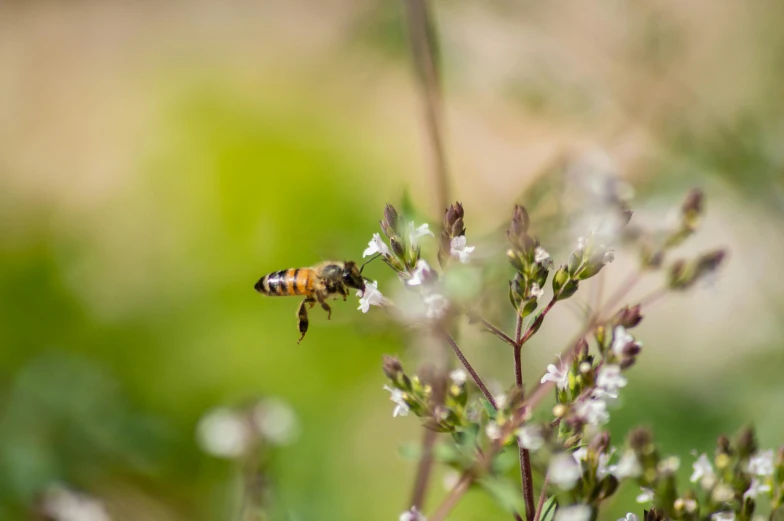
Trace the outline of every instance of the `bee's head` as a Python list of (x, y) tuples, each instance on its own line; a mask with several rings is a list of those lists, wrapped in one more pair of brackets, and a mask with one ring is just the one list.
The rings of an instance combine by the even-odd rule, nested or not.
[(343, 282), (346, 286), (364, 291), (365, 289), (365, 281), (362, 276), (360, 270), (355, 262), (351, 261), (345, 261), (342, 276)]

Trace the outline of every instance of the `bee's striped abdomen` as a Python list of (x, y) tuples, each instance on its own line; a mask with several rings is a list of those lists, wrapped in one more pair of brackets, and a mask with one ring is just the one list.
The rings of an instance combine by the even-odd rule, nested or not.
[(306, 295), (313, 291), (313, 270), (309, 268), (291, 269), (274, 272), (264, 276), (255, 284), (255, 289), (261, 293), (270, 296)]

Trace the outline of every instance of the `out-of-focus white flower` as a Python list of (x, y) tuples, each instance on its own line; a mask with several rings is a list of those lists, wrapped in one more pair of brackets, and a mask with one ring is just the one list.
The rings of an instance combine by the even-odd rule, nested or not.
[(496, 404), (497, 409), (500, 410), (506, 407), (508, 400), (507, 395), (503, 393), (500, 393), (494, 397)]
[(381, 238), (379, 233), (375, 233), (369, 243), (369, 247), (365, 249), (363, 253), (363, 258), (376, 253), (380, 253), (385, 256), (392, 255), (388, 247)]
[(545, 267), (552, 266), (553, 262), (551, 257), (549, 253), (545, 249), (540, 246), (537, 246), (534, 251), (534, 261)]
[(618, 365), (611, 364), (602, 366), (599, 371), (596, 382), (598, 388), (612, 398), (617, 398), (618, 396), (619, 389), (627, 385), (627, 380), (621, 373), (621, 367)]
[(428, 263), (423, 259), (418, 260), (415, 268), (410, 277), (406, 283), (407, 285), (412, 286), (422, 285), (432, 274), (432, 270)]
[(530, 287), (529, 292), (529, 296), (532, 298), (540, 298), (544, 293), (544, 289), (539, 286), (536, 282), (533, 282)]
[(446, 491), (450, 491), (455, 488), (460, 480), (460, 474), (456, 471), (450, 469), (444, 473), (442, 480), (442, 485)]
[(467, 246), (467, 240), (465, 235), (453, 237), (450, 243), (450, 255), (454, 258), (459, 259), (460, 263), (467, 264), (470, 260), (470, 254), (475, 250), (475, 246)]
[(653, 502), (655, 498), (655, 494), (653, 490), (649, 488), (644, 487), (640, 487), (641, 492), (636, 498), (636, 503), (644, 503)]
[(675, 456), (670, 456), (660, 461), (657, 465), (657, 469), (660, 473), (667, 474), (673, 474), (679, 469), (680, 465), (680, 459)]
[(639, 477), (642, 473), (642, 467), (634, 451), (630, 450), (626, 450), (622, 455), (618, 463), (614, 468), (613, 473), (619, 480), (629, 477), (634, 478)]
[(376, 306), (383, 306), (386, 304), (386, 300), (382, 293), (377, 289), (378, 283), (376, 280), (371, 283), (366, 283), (364, 292), (363, 290), (357, 291), (356, 296), (360, 297), (358, 310), (360, 310), (364, 313), (368, 312), (371, 305)]
[(265, 440), (274, 445), (287, 445), (293, 443), (299, 437), (299, 423), (296, 415), (291, 407), (285, 402), (278, 398), (265, 398), (254, 407), (252, 418), (258, 432)]
[(548, 468), (548, 475), (552, 483), (565, 490), (571, 490), (575, 485), (581, 476), (581, 470), (579, 465), (572, 454), (568, 453), (560, 453), (553, 456), (550, 461)]
[(544, 440), (538, 427), (534, 425), (527, 425), (520, 428), (516, 431), (520, 445), (524, 448), (534, 452), (540, 449), (544, 444)]
[(409, 242), (411, 246), (415, 249), (418, 245), (418, 238), (425, 236), (429, 236), (434, 237), (433, 232), (429, 230), (429, 225), (426, 223), (418, 227), (413, 222), (409, 222)]
[(620, 359), (623, 355), (623, 351), (626, 345), (635, 342), (634, 336), (630, 335), (624, 327), (619, 325), (615, 327), (613, 334), (613, 340), (611, 348), (612, 352)]
[(748, 464), (747, 471), (750, 474), (760, 476), (769, 476), (773, 474), (774, 470), (774, 457), (773, 450), (768, 450), (764, 451), (757, 451), (750, 459)]
[(198, 443), (204, 451), (213, 456), (224, 458), (235, 458), (245, 453), (248, 449), (252, 440), (252, 435), (249, 423), (241, 414), (228, 408), (220, 407), (210, 411), (201, 418), (197, 426), (196, 434)]
[(590, 397), (583, 400), (576, 405), (575, 410), (576, 414), (589, 424), (595, 426), (603, 425), (609, 421), (609, 414), (607, 410), (607, 406), (605, 401), (598, 397)]
[(674, 502), (674, 508), (677, 510), (684, 510), (689, 513), (695, 513), (698, 507), (696, 500), (692, 499), (677, 498)]
[(756, 498), (760, 492), (769, 492), (771, 489), (770, 485), (761, 482), (756, 478), (752, 478), (749, 488), (745, 491), (743, 496), (744, 500), (748, 498)]
[(560, 369), (553, 364), (549, 364), (547, 367), (547, 373), (541, 378), (540, 383), (544, 383), (548, 381), (554, 382), (559, 390), (562, 390), (567, 388), (569, 384), (569, 376), (568, 369), (564, 367), (565, 368)]
[(428, 521), (425, 517), (416, 507), (412, 507), (411, 509), (404, 512), (399, 516), (399, 521)]
[(557, 521), (587, 521), (591, 519), (592, 513), (591, 507), (587, 505), (575, 505), (567, 507), (559, 507), (556, 512), (554, 519)]
[(501, 438), (501, 429), (499, 425), (494, 421), (490, 421), (487, 425), (485, 429), (486, 434), (489, 439), (495, 441)]
[(55, 521), (110, 521), (110, 517), (103, 504), (99, 500), (82, 493), (73, 491), (61, 486), (52, 486), (44, 492), (41, 505), (43, 513), (49, 518)]
[(693, 464), (693, 472), (689, 480), (693, 483), (708, 478), (715, 479), (715, 475), (713, 470), (712, 465), (704, 452)]
[(724, 511), (722, 512), (718, 512), (711, 515), (711, 519), (714, 521), (735, 521), (735, 516), (734, 512), (730, 511)]
[(725, 503), (731, 501), (734, 497), (734, 492), (733, 488), (729, 485), (724, 483), (719, 483), (718, 485), (714, 486), (711, 494), (711, 498), (713, 502), (718, 503)]
[(597, 471), (596, 471), (598, 479), (602, 479), (606, 476), (613, 473), (617, 466), (613, 465), (609, 465), (609, 462), (616, 449), (612, 448), (608, 453), (603, 453), (599, 454), (598, 461)]
[(396, 405), (393, 411), (393, 417), (402, 416), (407, 416), (409, 412), (410, 408), (405, 399), (405, 393), (399, 389), (395, 388), (385, 385), (383, 388), (391, 393), (390, 398)]
[(635, 514), (631, 513), (627, 513), (625, 517), (623, 518), (621, 518), (617, 521), (638, 521), (638, 517)]
[(584, 250), (587, 245), (587, 239), (584, 237), (579, 237), (577, 241), (577, 249), (580, 250)]
[(425, 314), (426, 318), (436, 320), (442, 318), (449, 304), (448, 300), (441, 295), (436, 293), (432, 293), (422, 297), (426, 307), (426, 312)]
[(457, 368), (449, 373), (449, 377), (455, 385), (464, 385), (467, 379), (467, 375), (465, 371), (461, 368)]

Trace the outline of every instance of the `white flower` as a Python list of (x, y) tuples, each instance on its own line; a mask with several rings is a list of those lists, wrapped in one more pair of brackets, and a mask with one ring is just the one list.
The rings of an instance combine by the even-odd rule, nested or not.
[(735, 517), (734, 512), (730, 511), (725, 511), (723, 512), (719, 512), (712, 514), (711, 519), (714, 521), (734, 521)]
[(769, 492), (771, 489), (770, 485), (761, 483), (757, 478), (752, 478), (751, 483), (749, 487), (746, 491), (743, 496), (744, 500), (748, 498), (756, 498), (760, 492)]
[(600, 368), (597, 378), (596, 383), (599, 391), (604, 393), (613, 398), (617, 398), (618, 396), (619, 389), (627, 385), (627, 380), (621, 373), (621, 367), (618, 365), (605, 365)]
[(670, 456), (660, 461), (657, 465), (657, 469), (660, 473), (667, 474), (673, 474), (679, 469), (680, 463), (680, 459), (675, 456)]
[(534, 261), (540, 264), (545, 267), (552, 266), (553, 262), (549, 253), (545, 249), (540, 246), (537, 246), (534, 251)]
[(507, 400), (507, 395), (503, 393), (501, 393), (494, 397), (496, 404), (496, 408), (499, 410), (504, 408), (507, 404), (508, 398)]
[(638, 517), (635, 514), (631, 513), (627, 513), (625, 517), (623, 518), (621, 518), (617, 521), (638, 521)]
[(636, 497), (636, 503), (644, 503), (653, 502), (655, 497), (654, 491), (652, 489), (644, 487), (640, 487), (642, 492)]
[(773, 474), (774, 470), (774, 463), (773, 461), (774, 457), (773, 450), (768, 450), (766, 451), (758, 451), (755, 455), (751, 457), (748, 464), (747, 471), (750, 474), (760, 476), (769, 476)]
[(381, 238), (379, 233), (374, 233), (369, 245), (363, 253), (363, 258), (367, 256), (372, 255), (376, 253), (380, 253), (386, 256), (391, 254), (391, 253), (388, 247)]
[(466, 264), (469, 262), (471, 253), (475, 250), (475, 246), (467, 246), (466, 236), (462, 235), (452, 238), (450, 245), (450, 255), (454, 258), (459, 259), (461, 263)]
[(243, 454), (248, 448), (251, 441), (250, 426), (242, 415), (230, 409), (221, 407), (211, 411), (201, 418), (197, 426), (196, 433), (197, 440), (202, 449), (210, 455), (223, 458), (234, 458)]
[(410, 286), (422, 285), (427, 279), (430, 275), (432, 271), (427, 261), (422, 259), (418, 260), (415, 268), (412, 274), (410, 279), (405, 283)]
[(544, 440), (538, 427), (534, 425), (526, 425), (517, 430), (516, 432), (521, 447), (535, 452), (544, 446)]
[(442, 482), (444, 489), (448, 492), (452, 490), (456, 487), (460, 480), (460, 473), (454, 470), (448, 470), (443, 474)]
[(619, 325), (614, 328), (613, 339), (611, 349), (616, 356), (620, 358), (623, 356), (623, 349), (627, 344), (635, 342), (634, 337), (628, 333), (624, 327)]
[(576, 462), (581, 466), (582, 462), (586, 460), (588, 453), (587, 448), (583, 446), (576, 450), (571, 453)]
[(393, 411), (393, 417), (402, 416), (407, 416), (409, 412), (410, 408), (405, 400), (405, 393), (399, 389), (395, 388), (385, 385), (383, 388), (391, 393), (390, 400), (394, 402), (396, 406)]
[(577, 241), (577, 250), (581, 250), (585, 248), (587, 244), (587, 241), (585, 237), (579, 237)]
[(635, 478), (640, 476), (642, 473), (642, 467), (634, 451), (628, 450), (623, 454), (618, 463), (613, 470), (613, 474), (620, 480), (629, 477)]
[(713, 471), (712, 465), (704, 452), (693, 465), (693, 472), (689, 480), (693, 483), (702, 480), (705, 478), (715, 478), (715, 475)]
[(434, 237), (433, 232), (429, 230), (429, 225), (426, 223), (418, 227), (415, 226), (414, 222), (409, 222), (409, 243), (414, 250), (417, 247), (419, 238), (428, 235)]
[(580, 466), (575, 460), (574, 456), (569, 453), (560, 453), (553, 456), (550, 461), (548, 468), (548, 474), (552, 483), (565, 490), (571, 490), (575, 485), (581, 476), (581, 471)]
[(534, 281), (531, 285), (529, 292), (529, 296), (532, 298), (540, 298), (544, 293), (544, 289), (540, 288), (538, 284)]
[(591, 397), (578, 403), (575, 409), (576, 414), (582, 418), (588, 424), (596, 426), (604, 424), (609, 421), (609, 414), (606, 408), (606, 402), (602, 399), (598, 397)]
[(692, 499), (677, 498), (674, 502), (674, 508), (677, 510), (684, 510), (689, 513), (695, 513), (698, 507), (696, 500)]
[(711, 498), (713, 502), (718, 503), (725, 503), (730, 501), (733, 499), (735, 494), (733, 488), (729, 485), (724, 483), (720, 483), (714, 487), (711, 494)]
[(426, 307), (425, 317), (429, 319), (440, 319), (444, 314), (449, 304), (448, 300), (441, 295), (436, 293), (433, 293), (422, 297)]
[(616, 449), (612, 448), (608, 453), (603, 453), (599, 454), (598, 461), (597, 472), (597, 478), (602, 479), (609, 474), (613, 473), (617, 466), (615, 465), (610, 466), (609, 462)]
[(569, 376), (568, 369), (559, 369), (553, 364), (549, 364), (547, 367), (548, 372), (541, 378), (540, 383), (544, 383), (548, 381), (554, 382), (559, 390), (562, 390), (567, 388), (569, 384)]
[(60, 486), (54, 486), (47, 489), (43, 494), (41, 507), (44, 515), (49, 519), (56, 521), (110, 521), (110, 517), (104, 506), (100, 501), (85, 494), (79, 493)]
[(612, 249), (606, 249), (604, 254), (603, 261), (605, 264), (613, 262), (615, 257), (614, 256), (614, 250)]
[(299, 424), (296, 415), (290, 406), (285, 402), (277, 398), (266, 398), (257, 404), (253, 409), (252, 417), (259, 434), (270, 443), (274, 445), (286, 445), (295, 441), (299, 434)]
[(465, 371), (461, 368), (457, 368), (449, 373), (449, 377), (453, 383), (457, 385), (464, 385), (467, 379), (467, 375)]
[(404, 512), (399, 516), (399, 521), (427, 521), (425, 517), (416, 507), (412, 507), (411, 509)]
[(575, 506), (563, 507), (558, 508), (554, 517), (555, 521), (590, 521), (592, 514), (592, 510), (590, 506), (586, 505), (573, 505)]
[(490, 421), (486, 427), (485, 432), (488, 438), (494, 441), (500, 439), (501, 435), (501, 429), (499, 425), (494, 421)]
[(365, 283), (365, 291), (357, 291), (356, 296), (360, 297), (358, 310), (360, 310), (364, 313), (368, 312), (371, 305), (378, 306), (385, 306), (386, 300), (382, 293), (377, 289), (378, 283), (376, 280), (371, 283)]

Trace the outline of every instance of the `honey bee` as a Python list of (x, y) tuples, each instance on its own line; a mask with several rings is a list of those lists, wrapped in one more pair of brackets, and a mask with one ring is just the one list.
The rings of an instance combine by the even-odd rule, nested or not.
[(255, 285), (255, 290), (262, 294), (269, 296), (301, 296), (305, 297), (297, 309), (298, 331), (302, 334), (297, 343), (303, 339), (308, 329), (308, 320), (307, 307), (313, 308), (317, 301), (328, 314), (328, 319), (331, 318), (331, 308), (326, 302), (329, 297), (336, 296), (342, 296), (345, 302), (349, 294), (349, 288), (365, 291), (365, 279), (361, 274), (361, 270), (354, 261), (341, 262), (337, 261), (325, 261), (315, 266), (307, 268), (294, 268), (273, 272), (263, 276)]

